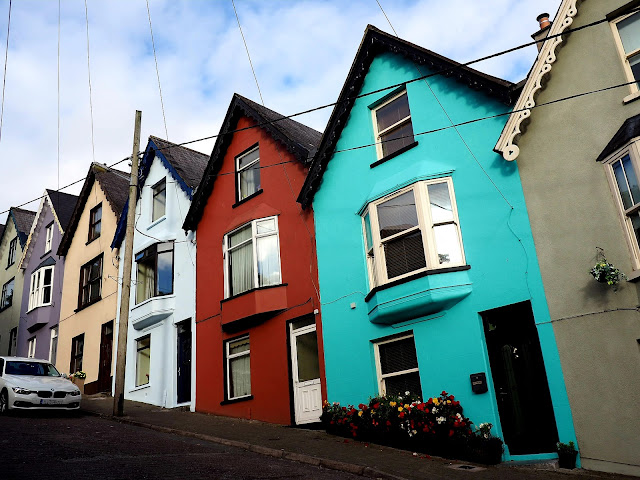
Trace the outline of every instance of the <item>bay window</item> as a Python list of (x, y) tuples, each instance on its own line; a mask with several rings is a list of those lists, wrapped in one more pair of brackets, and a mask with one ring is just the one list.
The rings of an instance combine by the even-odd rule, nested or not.
[(278, 226), (277, 217), (268, 217), (250, 222), (224, 236), (225, 275), (225, 297), (231, 297), (255, 288), (281, 284)]
[(153, 297), (168, 295), (173, 293), (173, 274), (174, 242), (164, 242), (153, 245), (142, 251), (136, 254), (135, 260), (137, 265), (136, 296), (136, 304)]
[(435, 180), (421, 181), (369, 204), (362, 217), (364, 234), (364, 240), (371, 288), (412, 274), (434, 269), (439, 269), (464, 265), (465, 260), (451, 177)]
[(51, 305), (52, 301), (52, 289), (54, 273), (54, 266), (47, 266), (39, 269), (32, 273), (30, 280), (29, 300), (28, 307), (29, 310), (43, 306)]

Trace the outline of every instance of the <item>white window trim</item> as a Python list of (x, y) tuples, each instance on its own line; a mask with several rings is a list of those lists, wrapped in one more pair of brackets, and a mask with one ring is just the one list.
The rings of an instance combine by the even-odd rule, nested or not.
[(253, 161), (249, 164), (240, 169), (239, 165), (241, 160), (242, 159), (252, 153), (259, 150), (259, 145), (256, 145), (255, 147), (243, 153), (235, 158), (236, 182), (237, 186), (236, 201), (239, 202), (247, 198), (256, 193), (254, 192), (250, 194), (243, 198), (241, 198), (240, 181), (241, 173), (250, 168), (256, 163), (260, 162), (260, 154), (258, 154), (258, 158)]
[[(392, 193), (369, 204), (362, 215), (362, 225), (364, 242), (366, 251), (366, 228), (364, 218), (369, 213), (374, 255), (373, 260), (365, 250), (369, 275), (370, 290), (381, 285), (408, 277), (412, 275), (430, 270), (437, 270), (466, 265), (464, 249), (453, 182), (451, 177), (444, 177), (436, 179), (420, 181)], [(426, 263), (426, 267), (403, 274), (389, 279), (386, 267), (384, 247), (384, 243), (399, 237), (407, 235), (407, 231), (417, 231), (421, 232)], [(418, 220), (418, 226), (389, 237), (382, 241), (380, 235), (377, 211), (377, 205), (413, 190)], [(453, 224), (457, 226), (458, 239), (461, 250), (461, 261), (457, 263), (440, 264), (438, 258), (435, 239), (432, 227), (445, 224)], [(433, 224), (428, 199), (427, 186), (446, 182), (451, 199), (454, 220), (445, 222)]]
[[(251, 239), (233, 247), (235, 249), (251, 240), (253, 251), (253, 275), (254, 279), (252, 289), (259, 288), (257, 246), (257, 238), (271, 236), (275, 235), (277, 240), (277, 246), (279, 269), (279, 275), (280, 277), (278, 282), (268, 286), (274, 286), (282, 283), (282, 268), (279, 237), (279, 225), (277, 216), (272, 216), (253, 220), (244, 224), (225, 235), (223, 241), (224, 273), (225, 298), (229, 298), (231, 290), (229, 271), (229, 262), (230, 258), (228, 244), (228, 238), (251, 223), (252, 233)], [(270, 232), (263, 234), (257, 234), (257, 222), (271, 219), (275, 219), (275, 233)]]
[(35, 358), (36, 346), (37, 336), (36, 338), (35, 336), (28, 340), (28, 358)]
[(407, 101), (408, 99), (408, 94), (406, 90), (402, 90), (375, 107), (371, 110), (377, 154), (379, 160), (384, 157), (381, 136), (388, 133), (404, 124), (412, 122), (412, 118), (411, 114), (392, 125), (380, 131), (378, 130), (377, 111), (383, 107), (389, 104), (403, 95), (407, 94)]
[[(28, 312), (36, 308), (44, 306), (48, 306), (52, 304), (53, 296), (53, 290), (55, 267), (53, 266), (46, 266), (34, 271), (31, 276), (29, 292)], [(51, 290), (50, 295), (50, 299), (48, 303), (43, 303), (44, 291), (44, 286), (49, 286)], [(51, 283), (48, 285), (44, 285), (45, 272), (51, 269)], [(37, 284), (33, 285), (35, 280)]]
[[(168, 203), (168, 199), (167, 190), (168, 186), (167, 177), (165, 177), (155, 183), (151, 188), (151, 192), (150, 225), (154, 225), (160, 222), (167, 217)], [(156, 188), (164, 181), (165, 200), (164, 209), (164, 214), (160, 216), (154, 220), (153, 215), (154, 217), (155, 193)]]
[[(618, 29), (617, 24), (622, 21), (630, 17), (636, 13), (640, 13), (640, 12), (632, 12), (621, 16), (610, 22), (610, 24), (613, 34), (614, 41), (616, 45), (621, 62), (628, 82), (632, 82), (636, 80), (640, 81), (640, 79), (635, 79), (629, 63), (629, 58), (640, 54), (640, 48), (627, 54), (625, 51)], [(637, 83), (634, 83), (628, 86), (631, 93), (631, 95), (625, 98), (625, 101), (636, 94), (640, 93), (640, 90)], [(640, 21), (640, 16), (637, 20)]]
[[(150, 386), (151, 382), (151, 335), (152, 334), (148, 333), (139, 337), (135, 341), (135, 349), (136, 359), (134, 377), (134, 390), (144, 388)], [(138, 359), (138, 354), (141, 349), (139, 348), (139, 342), (149, 337), (149, 347), (148, 345), (149, 353), (149, 368), (148, 381), (145, 383), (137, 384), (138, 378), (138, 366), (139, 368)], [(148, 347), (143, 347), (143, 349)]]
[(619, 217), (629, 249), (632, 261), (633, 270), (640, 270), (640, 247), (634, 233), (630, 216), (640, 210), (640, 202), (629, 209), (624, 208), (613, 169), (613, 164), (628, 154), (629, 155), (639, 181), (640, 181), (640, 146), (638, 145), (640, 138), (635, 138), (607, 158), (602, 162), (605, 169)]
[[(385, 379), (388, 378), (401, 375), (417, 372), (419, 373), (419, 367), (387, 374), (382, 374), (381, 367), (379, 347), (378, 346), (403, 340), (410, 338), (414, 338), (414, 336), (412, 333), (405, 335), (375, 342), (374, 345), (374, 352), (379, 391), (380, 395), (386, 395), (386, 386)], [(415, 347), (415, 338), (414, 340), (414, 349)], [(417, 348), (416, 350), (416, 357), (417, 355)]]
[[(231, 397), (231, 368), (230, 366), (231, 360), (244, 356), (250, 356), (251, 345), (249, 335), (246, 335), (241, 337), (230, 339), (225, 341), (226, 372), (227, 392), (227, 399), (232, 400), (250, 397), (252, 393), (246, 395)], [(239, 341), (245, 340), (249, 340), (249, 349), (245, 351), (233, 354), (230, 354), (229, 349), (230, 344)], [(250, 383), (251, 385), (251, 370), (249, 366)], [(251, 361), (249, 360), (249, 361), (251, 365)]]
[(53, 237), (54, 223), (52, 222), (51, 224), (46, 227), (45, 228), (45, 249), (44, 253), (46, 254), (52, 250), (52, 243)]
[[(54, 340), (58, 338), (58, 328), (57, 326), (50, 329), (50, 341), (49, 358), (49, 362), (52, 363), (52, 352), (53, 348)], [(56, 352), (57, 350), (57, 344), (56, 346)]]

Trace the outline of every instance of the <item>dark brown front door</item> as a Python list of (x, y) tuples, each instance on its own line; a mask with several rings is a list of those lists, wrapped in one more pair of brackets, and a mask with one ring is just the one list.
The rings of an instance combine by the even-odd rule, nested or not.
[(99, 392), (110, 392), (112, 384), (111, 375), (112, 354), (113, 336), (113, 320), (101, 326), (102, 327), (100, 349), (99, 371), (97, 385)]

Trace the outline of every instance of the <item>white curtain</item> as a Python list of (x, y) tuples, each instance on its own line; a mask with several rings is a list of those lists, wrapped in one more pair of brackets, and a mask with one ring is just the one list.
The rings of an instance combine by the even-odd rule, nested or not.
[(239, 357), (230, 360), (231, 382), (229, 396), (233, 398), (245, 396), (251, 394), (250, 369), (250, 355)]
[[(231, 295), (235, 295), (254, 288), (253, 273), (253, 246), (251, 241), (252, 235), (252, 230), (250, 225), (229, 237), (230, 258), (231, 286)], [(243, 244), (247, 239), (249, 242)]]

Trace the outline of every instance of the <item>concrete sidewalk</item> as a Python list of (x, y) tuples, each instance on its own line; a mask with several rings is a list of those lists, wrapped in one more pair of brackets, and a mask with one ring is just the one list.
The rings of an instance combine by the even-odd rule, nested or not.
[(113, 397), (95, 395), (83, 397), (81, 407), (84, 412), (127, 423), (165, 432), (198, 438), (279, 458), (283, 458), (374, 478), (387, 479), (450, 479), (467, 478), (486, 479), (509, 478), (527, 480), (555, 478), (596, 479), (622, 480), (635, 478), (589, 471), (556, 469), (548, 465), (535, 467), (509, 466), (482, 466), (423, 455), (416, 455), (406, 451), (354, 441), (330, 435), (320, 430), (313, 430), (270, 424), (258, 421), (239, 419), (189, 412), (182, 409), (166, 409), (137, 402), (125, 401), (125, 417), (112, 417)]

